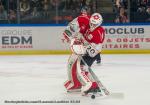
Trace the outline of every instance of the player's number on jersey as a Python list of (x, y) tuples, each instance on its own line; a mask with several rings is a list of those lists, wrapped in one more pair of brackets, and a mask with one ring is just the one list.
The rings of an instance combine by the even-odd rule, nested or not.
[(88, 54), (92, 57), (94, 57), (96, 52), (94, 48), (91, 47), (93, 46), (88, 46), (87, 49)]

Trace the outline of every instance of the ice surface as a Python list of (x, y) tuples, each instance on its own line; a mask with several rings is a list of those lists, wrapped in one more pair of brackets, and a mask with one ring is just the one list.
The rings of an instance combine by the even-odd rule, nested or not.
[[(100, 66), (94, 64), (92, 68), (93, 70), (106, 87), (113, 93), (120, 94), (124, 97), (107, 97), (103, 98), (99, 97), (93, 100), (88, 97), (84, 97), (77, 93), (66, 93), (64, 86), (63, 88), (63, 83), (67, 78), (66, 66), (69, 55), (39, 55), (33, 56), (29, 55), (21, 56), (0, 56), (0, 105), (6, 105), (11, 103), (4, 103), (7, 101), (22, 101), (20, 100), (27, 101), (56, 101), (65, 101), (70, 102), (68, 103), (45, 103), (45, 105), (150, 105), (150, 55), (143, 55), (145, 54), (137, 55), (118, 55), (102, 55), (102, 65)], [(44, 105), (44, 103), (30, 103), (29, 105)], [(80, 101), (80, 103), (70, 103), (71, 101)], [(26, 105), (24, 103), (18, 105)]]

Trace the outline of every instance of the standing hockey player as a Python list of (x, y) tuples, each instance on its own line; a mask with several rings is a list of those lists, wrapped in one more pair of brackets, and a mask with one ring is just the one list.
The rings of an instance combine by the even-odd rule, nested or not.
[(93, 76), (89, 71), (88, 67), (91, 67), (93, 63), (96, 59), (99, 53), (99, 51), (101, 51), (103, 40), (104, 42), (104, 37), (105, 35), (103, 27), (99, 26), (101, 25), (103, 20), (101, 15), (98, 13), (94, 13), (90, 18), (82, 16), (80, 16), (76, 18), (71, 22), (69, 24), (65, 30), (63, 34), (64, 36), (64, 40), (66, 40), (70, 45), (70, 49), (71, 47), (72, 54), (69, 58), (68, 63), (68, 69), (67, 67), (68, 75), (68, 79), (65, 83), (64, 85), (68, 92), (69, 91), (82, 91), (80, 92), (84, 95), (91, 91), (96, 90), (100, 91), (99, 88), (100, 88), (97, 82)]

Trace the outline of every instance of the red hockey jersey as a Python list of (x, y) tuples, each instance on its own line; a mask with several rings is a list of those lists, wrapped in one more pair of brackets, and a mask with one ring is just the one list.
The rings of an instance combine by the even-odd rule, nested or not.
[(100, 26), (98, 27), (93, 31), (90, 31), (90, 29), (87, 29), (85, 33), (86, 34), (83, 34), (85, 39), (90, 43), (93, 43), (98, 44), (103, 43), (105, 36), (105, 32), (103, 27)]
[(81, 15), (77, 17), (77, 19), (79, 26), (79, 30), (80, 28), (79, 32), (83, 34), (85, 34), (86, 31), (89, 27), (89, 22), (90, 16), (86, 15), (82, 15), (81, 13)]
[(103, 43), (105, 37), (105, 33), (104, 28), (100, 26), (95, 29), (94, 31), (90, 31), (89, 20), (90, 20), (90, 16), (88, 15), (82, 15), (81, 13), (81, 15), (77, 17), (77, 21), (79, 25), (80, 33), (82, 33), (83, 37), (84, 35), (85, 40), (89, 42), (89, 43), (93, 43), (98, 44)]

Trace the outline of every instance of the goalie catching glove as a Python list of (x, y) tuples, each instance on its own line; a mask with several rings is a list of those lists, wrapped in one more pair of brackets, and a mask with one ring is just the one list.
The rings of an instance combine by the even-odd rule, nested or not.
[(72, 52), (78, 55), (82, 55), (87, 54), (91, 57), (95, 57), (99, 52), (100, 50), (101, 52), (101, 44), (97, 44), (99, 45), (95, 44), (91, 43), (93, 44), (89, 44), (85, 46), (83, 42), (78, 39), (74, 38), (71, 40), (71, 46), (70, 44), (71, 50)]
[(76, 54), (79, 55), (85, 54), (86, 53), (86, 49), (84, 45), (83, 47), (83, 43), (79, 40), (75, 38), (71, 40), (71, 44), (70, 48), (71, 46), (71, 51)]

